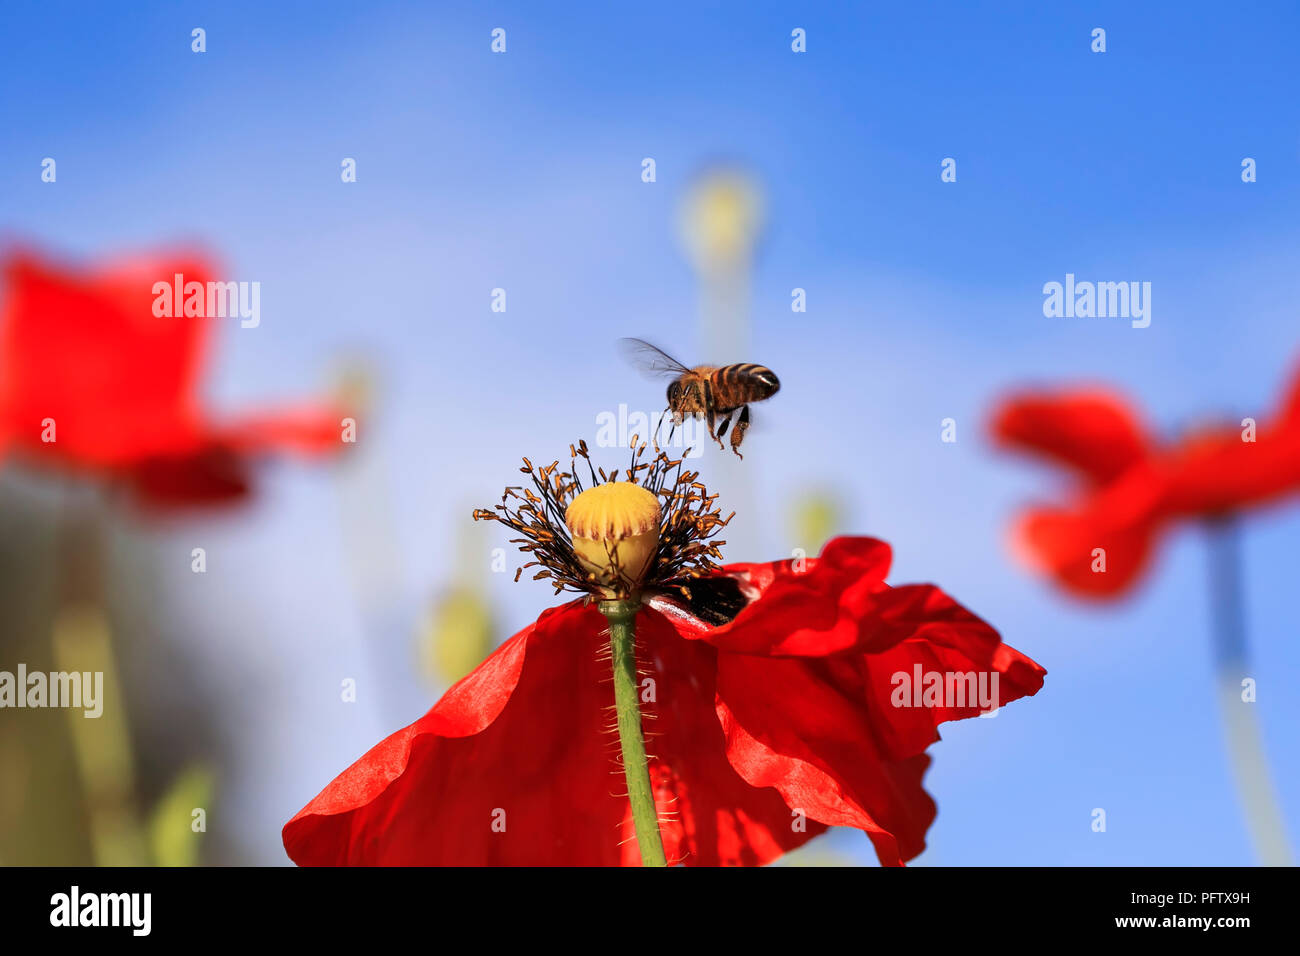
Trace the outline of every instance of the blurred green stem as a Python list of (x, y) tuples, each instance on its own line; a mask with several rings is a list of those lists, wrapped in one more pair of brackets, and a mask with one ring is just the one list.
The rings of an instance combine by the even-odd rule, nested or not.
[(609, 600), (599, 602), (599, 609), (609, 622), (617, 723), (629, 800), (643, 866), (667, 866), (658, 824), (657, 812), (651, 784), (638, 701), (635, 646), (635, 619), (640, 603), (635, 600)]
[(129, 728), (118, 675), (110, 625), (104, 599), (105, 547), (101, 508), (97, 502), (85, 503), (73, 501), (66, 506), (60, 552), (60, 592), (52, 636), (55, 663), (59, 670), (103, 675), (100, 717), (90, 718), (74, 707), (67, 713), (86, 810), (95, 866), (140, 865), (148, 862), (147, 845), (135, 804), (133, 759)]
[(1243, 700), (1243, 682), (1249, 675), (1242, 581), (1242, 567), (1235, 516), (1226, 515), (1210, 521), (1210, 586), (1212, 598), (1212, 632), (1218, 697), (1230, 762), (1250, 833), (1259, 859), (1267, 866), (1291, 866), (1292, 860), (1286, 830), (1270, 773), (1254, 702)]

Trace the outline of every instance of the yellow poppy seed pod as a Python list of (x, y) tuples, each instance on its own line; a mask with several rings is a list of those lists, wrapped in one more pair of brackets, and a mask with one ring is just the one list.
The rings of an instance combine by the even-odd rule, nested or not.
[(575, 552), (585, 568), (596, 573), (600, 582), (608, 586), (616, 585), (620, 576), (623, 589), (635, 589), (644, 579), (657, 549), (662, 510), (658, 497), (641, 486), (627, 482), (610, 482), (584, 490), (572, 500), (565, 513), (566, 525), (571, 533)]

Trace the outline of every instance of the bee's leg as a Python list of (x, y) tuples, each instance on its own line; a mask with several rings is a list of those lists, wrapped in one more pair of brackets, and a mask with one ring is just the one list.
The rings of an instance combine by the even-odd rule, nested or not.
[(749, 411), (748, 404), (742, 407), (731, 435), (730, 443), (732, 451), (743, 460), (743, 455), (739, 452), (739, 448), (744, 438), (745, 433), (749, 426)]
[[(721, 439), (720, 433), (715, 430), (716, 420), (716, 412), (710, 407), (706, 417), (708, 430), (710, 435), (718, 444), (720, 449), (725, 449), (725, 445)], [(726, 426), (724, 420), (724, 431)]]
[(716, 421), (716, 410), (714, 404), (713, 391), (706, 377), (699, 382), (699, 395), (702, 412), (706, 421), (709, 435), (718, 443), (720, 449), (725, 448), (723, 442), (719, 439), (715, 429)]
[[(668, 415), (670, 408), (666, 408), (656, 422), (654, 430), (654, 443), (656, 451), (659, 449), (658, 439), (662, 431), (662, 427)], [(668, 440), (671, 441), (671, 432)]]
[(732, 412), (728, 412), (723, 418), (722, 422), (717, 432), (718, 439), (721, 440), (725, 435), (732, 421)]

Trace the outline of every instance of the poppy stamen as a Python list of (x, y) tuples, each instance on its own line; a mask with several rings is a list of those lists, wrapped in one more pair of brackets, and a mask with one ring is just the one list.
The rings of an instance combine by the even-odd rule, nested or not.
[[(628, 468), (609, 472), (593, 464), (585, 440), (569, 446), (571, 466), (562, 472), (559, 459), (539, 468), (527, 457), (519, 471), (529, 476), (532, 487), (507, 486), (497, 507), (473, 511), (475, 520), (498, 520), (519, 536), (509, 539), (549, 572), (557, 593), (567, 589), (602, 599), (633, 597), (642, 589), (677, 590), (690, 580), (719, 569), (723, 541), (710, 540), (729, 522), (716, 506), (717, 496), (708, 494), (696, 471), (683, 471), (684, 458), (671, 458), (655, 445), (652, 457), (646, 453), (651, 446), (633, 435)], [(616, 499), (633, 511), (626, 528), (616, 523), (598, 529), (599, 517)], [(589, 486), (579, 475), (578, 459), (582, 458), (590, 478)]]

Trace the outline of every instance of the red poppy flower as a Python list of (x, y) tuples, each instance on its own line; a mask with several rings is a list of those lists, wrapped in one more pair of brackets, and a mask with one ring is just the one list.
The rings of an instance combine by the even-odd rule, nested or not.
[[(729, 565), (695, 581), (691, 588), (730, 587), (744, 604), (727, 623), (709, 627), (681, 603), (655, 598), (637, 616), (638, 665), (651, 690), (642, 696), (653, 790), (667, 859), (691, 865), (764, 864), (833, 826), (857, 827), (868, 834), (882, 863), (898, 864), (919, 854), (937, 809), (921, 785), (939, 722), (976, 715), (985, 708), (964, 693), (918, 706), (898, 689), (918, 675), (972, 675), (991, 688), (993, 707), (1038, 692), (1046, 672), (1003, 642), (993, 628), (932, 585), (887, 586), (890, 546), (870, 538), (838, 538), (802, 568), (792, 561)], [(283, 836), (288, 855), (299, 864), (636, 865), (641, 859), (608, 725), (613, 704), (605, 620), (593, 605), (575, 601), (545, 612), (454, 687), (420, 720), (383, 740), (331, 783), (285, 826)]]
[(193, 316), (155, 316), (155, 282), (172, 282), (175, 274), (206, 286), (215, 269), (196, 256), (134, 260), (86, 274), (67, 271), (20, 252), (3, 264), (4, 301), (0, 308), (0, 454), (12, 454), (35, 464), (95, 474), (128, 485), (146, 504), (184, 504), (235, 498), (247, 492), (249, 456), (282, 449), (314, 454), (340, 447), (339, 414), (325, 403), (229, 421), (214, 421), (200, 400), (198, 388), (214, 323), (241, 320)]
[(1219, 517), (1300, 491), (1300, 379), (1298, 375), (1275, 417), (1251, 437), (1248, 427), (1235, 425), (1193, 433), (1179, 442), (1162, 443), (1151, 438), (1134, 413), (1121, 399), (1103, 390), (1024, 394), (1005, 401), (995, 412), (991, 431), (1000, 444), (1039, 455), (1071, 469), (1080, 478), (1080, 487), (1068, 505), (1029, 508), (1017, 522), (1013, 541), (1023, 557), (1071, 591), (1084, 596), (1109, 597), (1123, 592), (1139, 578), (1161, 534), (1179, 520)]

